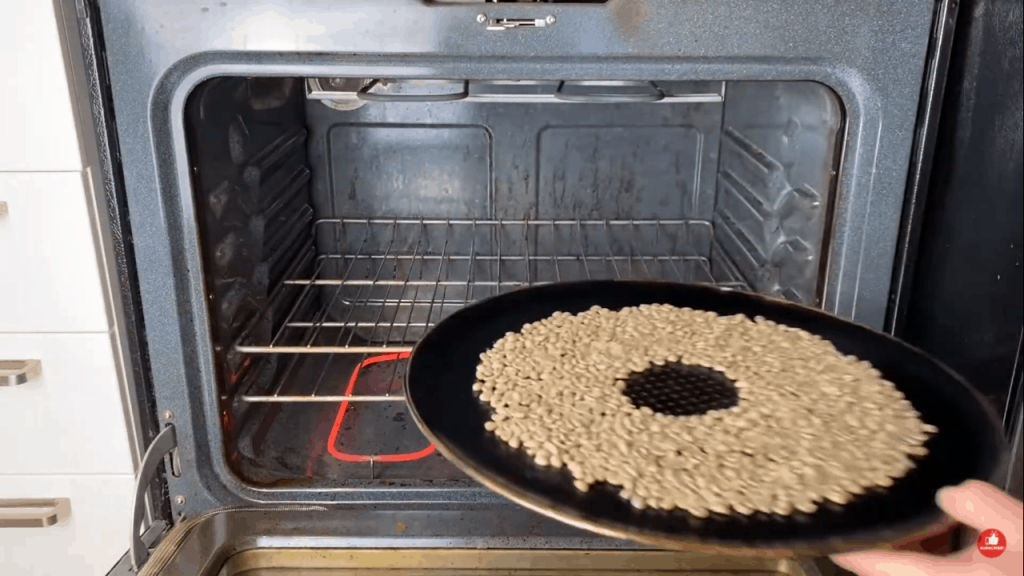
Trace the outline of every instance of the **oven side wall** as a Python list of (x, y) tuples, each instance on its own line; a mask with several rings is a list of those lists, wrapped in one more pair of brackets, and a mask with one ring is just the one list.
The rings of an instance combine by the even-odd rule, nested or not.
[(293, 4), (240, 1), (208, 7), (151, 0), (100, 0), (124, 175), (125, 191), (132, 225), (157, 408), (175, 412), (183, 474), (170, 480), (171, 494), (184, 496), (173, 512), (191, 514), (218, 505), (243, 502), (320, 501), (432, 501), (457, 507), (463, 502), (492, 502), (494, 497), (481, 490), (437, 491), (345, 491), (259, 490), (238, 481), (224, 463), (216, 394), (215, 369), (182, 117), (188, 93), (203, 80), (218, 75), (591, 79), (663, 78), (681, 80), (813, 80), (831, 87), (843, 101), (847, 119), (822, 301), (826, 310), (878, 328), (884, 319), (911, 144), (934, 4), (929, 0), (824, 5), (814, 0), (758, 2), (737, 0), (685, 3), (668, 0), (647, 0), (638, 11), (633, 0), (612, 0), (602, 5), (487, 6), (494, 16), (550, 13), (558, 23), (550, 28), (494, 33), (486, 31), (476, 20), (479, 7), (427, 5), (415, 0), (358, 0)]

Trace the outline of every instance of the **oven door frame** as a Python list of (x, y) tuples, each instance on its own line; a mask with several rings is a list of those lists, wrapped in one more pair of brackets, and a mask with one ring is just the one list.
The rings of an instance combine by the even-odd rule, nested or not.
[[(293, 15), (288, 2), (277, 0), (274, 8), (301, 29), (311, 18), (333, 34), (278, 36), (248, 45), (243, 28), (255, 15), (248, 0), (201, 12), (198, 5), (180, 6), (158, 0), (55, 0), (63, 16), (69, 44), (79, 50), (79, 107), (98, 130), (97, 181), (121, 211), (109, 234), (133, 249), (123, 267), (124, 306), (140, 314), (134, 329), (141, 344), (133, 359), (140, 373), (135, 404), (149, 421), (136, 423), (147, 443), (163, 425), (176, 426), (181, 476), (165, 475), (154, 519), (168, 521), (225, 506), (308, 503), (319, 504), (420, 506), (448, 510), (504, 506), (504, 500), (485, 489), (265, 489), (242, 483), (224, 462), (214, 366), (186, 150), (183, 112), (187, 96), (198, 83), (219, 75), (325, 76), (572, 80), (656, 78), (671, 80), (808, 80), (823, 83), (840, 96), (846, 116), (823, 298), (824, 310), (880, 329), (884, 325), (923, 80), (939, 5), (931, 0), (895, 3), (873, 0), (868, 8), (841, 2), (824, 10), (816, 0), (760, 1), (750, 22), (736, 23), (733, 11), (755, 5), (746, 0), (727, 0), (707, 5), (698, 19), (686, 19), (685, 6), (672, 0), (647, 0), (645, 17), (625, 15), (628, 0), (609, 0), (608, 4), (486, 6), (491, 15), (552, 14), (557, 24), (544, 29), (491, 32), (480, 26), (474, 5), (429, 5), (417, 0), (347, 0), (342, 11), (326, 0)], [(736, 31), (727, 38), (716, 32), (726, 26)], [(578, 41), (586, 29), (588, 42)]]

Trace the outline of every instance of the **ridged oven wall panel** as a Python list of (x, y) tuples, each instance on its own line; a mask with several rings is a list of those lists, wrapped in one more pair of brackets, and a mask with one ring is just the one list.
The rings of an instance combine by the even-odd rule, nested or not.
[(835, 93), (822, 84), (792, 82), (778, 83), (730, 82), (727, 94), (714, 220), (716, 251), (712, 261), (714, 276), (719, 280), (732, 280), (738, 273), (754, 290), (810, 305), (817, 305), (821, 302), (820, 283), (823, 262), (827, 257), (825, 231), (827, 227), (836, 175), (836, 154), (843, 117), (842, 108)]

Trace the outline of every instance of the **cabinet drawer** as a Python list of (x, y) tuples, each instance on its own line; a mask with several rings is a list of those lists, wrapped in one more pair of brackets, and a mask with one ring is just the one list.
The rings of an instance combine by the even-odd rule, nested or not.
[(0, 173), (0, 219), (0, 332), (105, 332), (109, 329), (84, 185), (81, 173)]
[[(33, 474), (133, 473), (125, 419), (109, 334), (0, 334), (0, 360), (38, 360), (40, 369), (38, 376), (22, 378), (25, 382), (17, 385), (18, 377), (8, 377), (7, 385), (0, 388), (0, 475)], [(16, 371), (18, 367), (9, 362), (3, 365)]]
[(3, 2), (4, 18), (0, 19), (0, 77), (5, 80), (0, 94), (0, 171), (58, 171), (81, 170), (81, 158), (53, 2), (46, 0), (33, 0), (17, 2)]
[[(88, 475), (84, 476), (0, 476), (0, 571), (6, 576), (104, 576), (128, 549), (134, 479), (131, 475)], [(63, 499), (66, 513), (57, 523), (44, 527), (2, 527), (6, 520), (7, 524), (26, 524), (41, 516), (56, 520), (49, 507), (55, 499)], [(20, 499), (37, 499), (36, 508), (17, 507), (12, 501)]]

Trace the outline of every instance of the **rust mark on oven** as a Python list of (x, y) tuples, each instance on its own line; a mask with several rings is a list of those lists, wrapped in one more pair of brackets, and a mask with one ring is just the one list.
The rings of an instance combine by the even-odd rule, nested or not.
[(405, 523), (399, 522), (398, 524), (397, 522), (395, 529), (397, 533), (401, 534), (407, 531), (407, 526)]
[(645, 20), (650, 17), (650, 11), (647, 0), (618, 0), (610, 3), (610, 8), (618, 23), (623, 32), (627, 35), (634, 35), (639, 31), (641, 23)]

